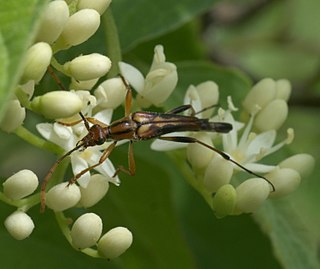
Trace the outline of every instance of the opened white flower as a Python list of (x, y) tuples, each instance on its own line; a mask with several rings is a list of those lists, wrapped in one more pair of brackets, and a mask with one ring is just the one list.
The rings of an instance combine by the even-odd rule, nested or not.
[(134, 89), (138, 92), (137, 99), (138, 104), (142, 107), (147, 107), (151, 105), (159, 106), (165, 102), (175, 88), (177, 84), (178, 78), (176, 67), (173, 63), (167, 62), (166, 61), (165, 55), (163, 50), (163, 46), (159, 45), (155, 47), (155, 52), (153, 62), (149, 71), (145, 78), (138, 69), (126, 63), (122, 62), (119, 63), (119, 66), (121, 73)]
[[(42, 136), (48, 140), (58, 145), (67, 152), (75, 147), (78, 141), (79, 141), (88, 133), (83, 122), (81, 122), (73, 126), (66, 126), (55, 122), (57, 123), (41, 123), (37, 125), (37, 129)], [(84, 151), (79, 150), (70, 154), (73, 173), (75, 175), (92, 165), (97, 164), (104, 150), (111, 144), (109, 142), (105, 142), (104, 144), (86, 148)], [(95, 168), (96, 171), (105, 176), (114, 184), (119, 185), (120, 183), (118, 176), (114, 177), (115, 169), (109, 158), (100, 165)], [(94, 118), (104, 123), (109, 124), (111, 120), (113, 109), (106, 109), (94, 114)], [(91, 116), (92, 110), (95, 104), (95, 97), (89, 94), (84, 94), (80, 96), (86, 100), (90, 99), (90, 104), (86, 107), (86, 111), (82, 111), (83, 114), (87, 116)], [(84, 188), (88, 185), (90, 178), (90, 172), (87, 172), (79, 178), (77, 182)], [(76, 93), (81, 94), (77, 91)]]
[[(246, 125), (235, 120), (232, 115), (232, 111), (237, 110), (232, 103), (231, 98), (228, 97), (229, 109), (225, 111), (220, 109), (217, 117), (220, 121), (224, 121), (232, 124), (233, 128), (231, 131), (222, 137), (223, 143), (223, 150), (230, 155), (231, 158), (255, 173), (268, 173), (276, 167), (273, 165), (260, 164), (256, 162), (277, 151), (285, 145), (292, 143), (294, 136), (294, 131), (290, 127), (287, 131), (287, 137), (281, 142), (274, 145), (276, 138), (276, 130), (265, 131), (258, 134), (253, 132), (252, 131), (252, 127), (255, 116), (253, 113)], [(244, 127), (241, 137), (238, 137), (238, 131)], [(235, 166), (236, 170), (241, 168)]]

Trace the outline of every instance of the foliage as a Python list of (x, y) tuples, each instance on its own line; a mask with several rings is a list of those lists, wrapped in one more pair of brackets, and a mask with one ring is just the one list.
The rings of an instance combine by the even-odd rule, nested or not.
[[(252, 85), (252, 78), (238, 69), (208, 61), (208, 45), (213, 56), (221, 52), (220, 60), (230, 57), (256, 78), (271, 76), (278, 78), (286, 76), (294, 80), (296, 92), (293, 96), (292, 104), (299, 103), (305, 106), (291, 106), (288, 125), (297, 131), (294, 146), (284, 150), (276, 158), (280, 159), (302, 150), (316, 157), (316, 171), (298, 191), (286, 198), (269, 202), (259, 211), (251, 216), (247, 215), (217, 219), (204, 201), (184, 180), (184, 175), (166, 154), (151, 151), (147, 142), (135, 145), (137, 172), (135, 177), (121, 176), (121, 189), (113, 186), (104, 200), (94, 207), (93, 211), (99, 213), (108, 229), (125, 223), (134, 235), (134, 242), (129, 251), (114, 261), (93, 259), (73, 250), (65, 241), (50, 211), (40, 214), (37, 207), (31, 210), (36, 227), (31, 237), (23, 241), (16, 241), (9, 236), (2, 224), (1, 231), (2, 268), (29, 268), (44, 266), (49, 269), (58, 267), (97, 268), (254, 268), (270, 268), (311, 269), (320, 268), (317, 254), (320, 218), (318, 213), (319, 191), (320, 185), (316, 178), (319, 171), (319, 148), (317, 141), (320, 133), (318, 125), (318, 108), (309, 106), (319, 85), (317, 57), (319, 53), (317, 35), (319, 24), (311, 13), (316, 11), (318, 2), (314, 0), (307, 3), (298, 0), (292, 1), (290, 11), (286, 10), (287, 1), (275, 1), (248, 16), (249, 20), (225, 27), (214, 25), (214, 29), (207, 29), (205, 42), (200, 38), (201, 24), (200, 15), (212, 8), (216, 1), (209, 0), (193, 1), (188, 0), (178, 1), (119, 0), (112, 3), (112, 11), (123, 51), (123, 59), (145, 70), (152, 55), (154, 44), (164, 44), (167, 58), (178, 65), (179, 80), (177, 93), (166, 103), (166, 107), (174, 107), (181, 104), (187, 85), (210, 79), (216, 81), (224, 98), (231, 93), (236, 103), (243, 98)], [(23, 57), (33, 38), (45, 1), (27, 0), (0, 1), (0, 110), (2, 111), (20, 76)], [(1, 132), (1, 176), (3, 180), (16, 171), (27, 168), (36, 172), (42, 178), (56, 158), (25, 143), (16, 137)], [(59, 54), (60, 59), (69, 59), (82, 53), (99, 51), (107, 55), (111, 50), (106, 31), (113, 25), (106, 20), (101, 29), (86, 45)], [(121, 146), (113, 154), (111, 158), (115, 164), (127, 164), (126, 146)], [(1, 205), (0, 221), (13, 211), (9, 206)], [(41, 120), (37, 114), (24, 124), (34, 130), (35, 123)], [(279, 36), (285, 38), (284, 31), (291, 34), (295, 42), (279, 42)], [(49, 78), (45, 82), (48, 88), (56, 87)], [(284, 17), (286, 24), (279, 30), (279, 20)], [(80, 212), (74, 210), (69, 213), (77, 216)]]

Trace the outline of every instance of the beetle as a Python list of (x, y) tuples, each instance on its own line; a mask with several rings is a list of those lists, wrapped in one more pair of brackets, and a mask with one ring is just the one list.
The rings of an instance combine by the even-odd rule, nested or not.
[[(89, 147), (100, 145), (107, 141), (113, 141), (103, 152), (97, 163), (84, 169), (69, 180), (68, 186), (75, 183), (81, 176), (103, 163), (110, 155), (120, 140), (129, 140), (128, 164), (128, 168), (121, 166), (117, 168), (113, 176), (114, 178), (121, 170), (131, 176), (135, 175), (136, 168), (133, 151), (133, 143), (139, 141), (154, 139), (158, 139), (183, 143), (197, 143), (221, 155), (224, 159), (233, 163), (245, 171), (255, 176), (265, 180), (271, 185), (272, 191), (276, 191), (274, 185), (266, 178), (253, 172), (231, 158), (228, 154), (193, 137), (183, 136), (163, 136), (175, 132), (191, 131), (196, 132), (201, 131), (223, 133), (229, 133), (232, 129), (232, 124), (224, 122), (213, 122), (208, 119), (201, 119), (195, 115), (209, 108), (196, 112), (191, 105), (183, 105), (175, 108), (165, 113), (151, 112), (144, 111), (130, 112), (132, 101), (132, 89), (123, 76), (119, 75), (126, 87), (127, 91), (125, 99), (125, 117), (115, 121), (108, 125), (92, 117), (86, 117), (80, 112), (81, 119), (77, 121), (69, 123), (58, 122), (67, 126), (72, 126), (83, 121), (88, 133), (77, 143), (75, 147), (59, 158), (53, 165), (44, 179), (41, 188), (41, 209), (44, 210), (45, 206), (45, 196), (46, 186), (52, 174), (61, 161), (73, 152), (77, 150), (84, 150)], [(179, 114), (190, 109), (192, 111), (190, 116)], [(89, 123), (93, 124), (90, 127)]]

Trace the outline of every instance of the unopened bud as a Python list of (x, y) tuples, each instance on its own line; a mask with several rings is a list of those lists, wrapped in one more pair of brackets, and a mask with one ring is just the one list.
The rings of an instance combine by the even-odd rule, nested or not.
[(275, 98), (277, 99), (281, 99), (285, 101), (289, 101), (288, 100), (291, 94), (291, 85), (289, 81), (285, 79), (281, 79), (277, 81), (276, 82), (276, 94)]
[(50, 63), (52, 55), (52, 50), (49, 44), (48, 44), (44, 42), (39, 42), (30, 47), (27, 52), (24, 65), (24, 69), (23, 74), (21, 80), (22, 83), (26, 83), (30, 80), (35, 80), (33, 81), (39, 82), (45, 73)]
[(232, 163), (219, 156), (216, 153), (215, 155), (211, 161), (206, 169), (204, 177), (204, 185), (209, 192), (213, 193), (215, 192), (222, 186), (229, 183), (233, 174), (233, 167)]
[(96, 53), (91, 53), (93, 54), (85, 55), (77, 57), (71, 61), (64, 64), (64, 68), (65, 72), (77, 80), (90, 80), (102, 77), (110, 70), (111, 66), (111, 62), (109, 58), (103, 55)]
[(79, 187), (75, 184), (69, 185), (69, 187), (67, 182), (64, 182), (57, 185), (56, 185), (49, 190), (46, 196), (46, 205), (50, 208), (55, 211), (63, 211), (76, 205), (79, 201), (81, 197), (81, 195)]
[(71, 83), (69, 88), (73, 90), (91, 90), (95, 84), (96, 84), (99, 79), (100, 78), (97, 78), (89, 80), (81, 81), (77, 80), (72, 77)]
[(302, 153), (303, 154), (297, 154), (290, 157), (282, 161), (279, 165), (280, 168), (290, 168), (297, 171), (300, 174), (301, 178), (306, 178), (310, 175), (314, 168), (315, 164), (315, 160), (311, 155)]
[(78, 9), (93, 9), (97, 11), (100, 15), (103, 14), (106, 9), (107, 9), (111, 2), (111, 0), (94, 0), (96, 1), (88, 0), (79, 0), (77, 5)]
[(109, 259), (113, 259), (119, 256), (125, 252), (131, 245), (133, 239), (132, 234), (127, 228), (121, 227), (117, 227), (112, 229), (102, 236), (98, 243), (98, 250), (101, 255)]
[(278, 168), (266, 175), (266, 178), (271, 181), (275, 188), (274, 192), (270, 193), (270, 197), (274, 198), (278, 197), (282, 197), (294, 191), (299, 185), (301, 181), (301, 179), (300, 175), (296, 170), (288, 168)]
[(91, 176), (90, 180), (87, 186), (85, 187), (81, 187), (80, 185), (81, 198), (78, 205), (86, 208), (90, 207), (94, 205), (102, 199), (106, 194), (109, 188), (109, 185), (108, 178), (99, 174), (93, 174), (95, 175)]
[(237, 194), (235, 189), (231, 184), (227, 184), (220, 187), (213, 198), (212, 203), (213, 209), (215, 213), (215, 215), (219, 218), (221, 218), (226, 216), (232, 214), (233, 211), (236, 203), (236, 198)]
[(35, 227), (33, 222), (29, 215), (21, 211), (16, 211), (9, 215), (5, 220), (4, 224), (7, 230), (10, 234), (13, 237), (17, 240), (22, 240), (28, 237), (32, 232), (34, 228)]
[(177, 81), (177, 77), (176, 66), (171, 63), (165, 63), (162, 67), (148, 73), (145, 82), (145, 87), (142, 96), (147, 99), (155, 105), (160, 106), (170, 95), (175, 88)]
[(176, 67), (173, 63), (167, 62), (165, 60), (165, 56), (163, 46), (157, 45), (155, 48), (153, 62), (151, 66), (150, 70), (146, 77), (144, 90), (140, 93), (144, 98), (148, 100), (152, 103), (157, 106), (161, 105), (171, 94), (175, 88), (177, 84), (178, 78)]
[[(211, 159), (212, 159), (214, 152), (208, 148), (200, 144), (196, 143), (192, 143), (187, 146), (187, 157), (193, 168), (197, 169), (201, 169), (207, 166)], [(203, 142), (208, 145), (213, 146), (212, 141), (210, 135), (209, 135), (205, 133), (199, 133), (195, 135), (195, 138)]]
[(0, 122), (0, 126), (1, 130), (6, 131), (4, 132), (10, 133), (17, 129), (20, 125), (21, 126), (24, 120), (26, 115), (25, 108), (21, 106), (19, 101), (17, 100), (10, 100), (7, 106), (7, 109), (3, 117)]
[(13, 200), (17, 200), (25, 197), (31, 194), (35, 191), (38, 186), (38, 179), (36, 175), (31, 171), (26, 169), (18, 172), (13, 175), (6, 180), (3, 184), (3, 191), (5, 195), (9, 198)]
[(101, 83), (95, 91), (94, 94), (96, 97), (100, 106), (104, 108), (113, 108), (113, 109), (119, 106), (124, 101), (127, 91), (127, 90), (123, 82), (120, 78), (113, 78), (105, 81)]
[(72, 92), (66, 91), (53, 91), (37, 97), (32, 100), (31, 104), (31, 108), (35, 111), (42, 114), (47, 118), (50, 119), (65, 118), (70, 117), (80, 112), (83, 106), (83, 102), (78, 95)]
[(240, 212), (250, 213), (256, 211), (268, 197), (270, 193), (270, 184), (266, 181), (260, 178), (252, 178), (247, 180), (242, 183), (236, 188), (237, 196), (236, 207), (236, 211), (242, 211)]
[(276, 89), (275, 85), (276, 85), (274, 80), (269, 78), (265, 78), (257, 83), (258, 84), (254, 85), (245, 98), (243, 105), (246, 110), (248, 113), (252, 113), (256, 111), (256, 107), (259, 106), (260, 108), (264, 108), (267, 104), (273, 100), (276, 94)]
[(282, 126), (287, 117), (288, 113), (288, 106), (285, 100), (277, 99), (268, 104), (265, 108), (260, 111), (256, 117), (255, 120), (254, 124), (260, 131), (277, 130)]
[(102, 232), (102, 222), (101, 218), (97, 215), (93, 213), (88, 213), (81, 215), (74, 223), (71, 230), (72, 245), (76, 248), (81, 249), (87, 248), (92, 246), (96, 244), (100, 237)]
[[(206, 108), (216, 104), (218, 104), (219, 98), (219, 91), (218, 86), (215, 82), (211, 81), (206, 81), (196, 86), (196, 88), (198, 92), (202, 106), (202, 108)], [(214, 109), (210, 109), (201, 113), (202, 118), (207, 118), (211, 117)]]
[(58, 38), (62, 31), (69, 17), (69, 10), (68, 6), (65, 1), (59, 0), (49, 2), (48, 6), (43, 15), (37, 35), (36, 40), (39, 41), (43, 41), (51, 44)]
[(83, 9), (70, 16), (69, 18), (65, 25), (65, 26), (57, 42), (63, 47), (67, 48), (68, 47), (77, 45), (82, 43), (89, 39), (96, 31), (100, 24), (100, 14), (96, 10), (92, 9)]

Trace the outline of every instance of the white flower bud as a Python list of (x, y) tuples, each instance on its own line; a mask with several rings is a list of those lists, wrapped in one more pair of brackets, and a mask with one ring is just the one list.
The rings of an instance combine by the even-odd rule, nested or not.
[(63, 211), (76, 205), (79, 201), (81, 197), (81, 195), (79, 187), (75, 184), (74, 184), (67, 186), (69, 182), (64, 182), (57, 185), (56, 185), (49, 190), (46, 196), (46, 203), (48, 207), (55, 211)]
[(285, 79), (281, 79), (277, 81), (276, 82), (276, 94), (275, 98), (277, 99), (281, 99), (285, 101), (289, 101), (288, 100), (291, 94), (291, 85), (289, 81)]
[(276, 95), (276, 85), (274, 80), (269, 78), (265, 78), (267, 79), (263, 79), (256, 84), (252, 88), (245, 98), (243, 105), (246, 110), (248, 113), (252, 113), (256, 110), (256, 106), (263, 108), (269, 103), (273, 100)]
[(90, 247), (96, 244), (100, 237), (102, 232), (102, 222), (101, 218), (97, 215), (93, 213), (86, 213), (79, 217), (74, 223), (71, 230), (72, 245), (76, 248), (78, 249), (82, 249)]
[(100, 15), (103, 14), (106, 9), (107, 9), (111, 2), (111, 0), (93, 0), (95, 1), (89, 0), (79, 0), (78, 3), (78, 9), (93, 9), (97, 11)]
[(283, 124), (287, 117), (288, 113), (288, 106), (285, 100), (277, 99), (268, 104), (266, 107), (259, 112), (255, 119), (254, 125), (262, 132), (270, 130), (278, 130)]
[(40, 81), (43, 76), (45, 73), (50, 63), (52, 55), (52, 50), (49, 44), (48, 44), (44, 42), (39, 42), (30, 47), (27, 52), (24, 64), (24, 69), (23, 74), (21, 80), (22, 83), (26, 83), (30, 80), (35, 80), (36, 82)]
[[(197, 143), (192, 143), (187, 145), (187, 157), (193, 168), (197, 169), (201, 169), (207, 166), (214, 154), (215, 153), (211, 150)], [(194, 137), (208, 145), (213, 146), (211, 138), (209, 134), (203, 133), (197, 133)]]
[(87, 208), (92, 206), (94, 205), (102, 199), (106, 194), (109, 188), (109, 185), (108, 178), (100, 174), (94, 174), (93, 177), (92, 175), (88, 184), (85, 188), (80, 186), (81, 198), (79, 202), (79, 206)]
[[(218, 86), (215, 82), (211, 81), (206, 81), (196, 86), (196, 88), (198, 92), (202, 106), (202, 108), (206, 108), (213, 105), (218, 104), (219, 98), (219, 91)], [(214, 109), (210, 109), (201, 113), (202, 118), (208, 118), (213, 115), (212, 114)]]
[(105, 81), (101, 83), (95, 91), (94, 94), (96, 97), (98, 101), (99, 106), (103, 107), (104, 108), (113, 108), (113, 109), (119, 106), (124, 101), (127, 91), (127, 90), (123, 82), (120, 78), (113, 78)]
[(301, 153), (303, 154), (297, 154), (290, 157), (282, 161), (279, 165), (280, 168), (290, 168), (297, 171), (300, 174), (301, 178), (305, 178), (309, 176), (313, 170), (315, 165), (315, 160), (311, 155)]
[(224, 185), (229, 183), (233, 174), (233, 164), (220, 156), (216, 154), (215, 155), (214, 157), (211, 161), (206, 169), (204, 177), (204, 185), (207, 190), (212, 193), (216, 192), (220, 187)]
[(69, 10), (68, 6), (65, 1), (59, 0), (49, 2), (48, 6), (43, 15), (37, 35), (36, 40), (39, 41), (43, 41), (52, 44), (58, 38), (62, 31), (69, 17)]
[(145, 86), (144, 91), (140, 94), (147, 99), (155, 105), (159, 106), (169, 97), (176, 86), (178, 79), (176, 68), (175, 64), (169, 63), (164, 63), (156, 69), (148, 73), (145, 80)]
[(10, 234), (13, 237), (17, 240), (22, 240), (28, 237), (32, 232), (35, 226), (31, 218), (25, 213), (21, 211), (16, 211), (9, 215), (5, 220), (4, 224), (7, 230)]
[(76, 80), (73, 78), (71, 79), (71, 83), (69, 87), (69, 88), (73, 90), (91, 90), (95, 84), (96, 84), (99, 79), (99, 78), (94, 79), (90, 80), (86, 80), (82, 81)]
[(63, 47), (68, 47), (77, 45), (82, 43), (89, 39), (96, 31), (100, 24), (100, 14), (96, 10), (92, 9), (83, 9), (70, 16), (57, 42)]
[(236, 196), (237, 194), (235, 189), (231, 184), (227, 184), (220, 187), (213, 198), (212, 204), (215, 215), (219, 218), (225, 217), (226, 216), (232, 214), (233, 211), (236, 203)]
[(25, 108), (21, 106), (19, 101), (17, 100), (10, 100), (7, 106), (7, 109), (3, 117), (0, 122), (0, 129), (4, 131), (10, 133), (17, 129), (20, 125), (21, 126), (24, 120), (26, 115)]
[(296, 170), (288, 168), (277, 168), (279, 169), (274, 169), (273, 171), (266, 175), (266, 178), (272, 182), (275, 188), (274, 192), (270, 193), (270, 197), (274, 198), (281, 197), (282, 197), (294, 191), (299, 185), (301, 181), (301, 178), (299, 174)]
[(260, 178), (252, 178), (247, 180), (242, 183), (236, 188), (237, 196), (236, 207), (239, 212), (239, 210), (246, 213), (248, 213), (253, 212), (257, 210), (268, 197), (270, 193), (270, 184), (266, 181)]
[(72, 77), (77, 80), (90, 80), (102, 77), (110, 70), (111, 66), (111, 62), (109, 58), (105, 56), (98, 53), (94, 53), (87, 55), (79, 56), (75, 58), (71, 61), (64, 64), (64, 70)]
[(66, 91), (53, 91), (37, 97), (32, 100), (31, 104), (31, 108), (35, 111), (42, 114), (47, 118), (50, 119), (65, 118), (70, 117), (81, 111), (83, 105), (82, 101), (78, 95), (72, 92)]
[(38, 185), (38, 179), (36, 175), (30, 170), (25, 169), (18, 172), (13, 175), (6, 180), (3, 184), (3, 191), (5, 195), (9, 198), (13, 200), (17, 200), (25, 197), (31, 194), (37, 189)]
[(121, 227), (117, 227), (112, 229), (102, 236), (98, 243), (98, 250), (101, 255), (109, 259), (112, 259), (117, 257), (124, 253), (131, 245), (133, 239), (132, 234), (127, 228)]
[(145, 81), (145, 85), (143, 91), (139, 93), (146, 99), (153, 103), (154, 105), (158, 106), (162, 104), (170, 95), (175, 88), (178, 80), (178, 76), (177, 74), (176, 67), (173, 63), (165, 62), (165, 56), (163, 46), (157, 45), (155, 48), (153, 62), (151, 66), (150, 70), (146, 77)]

